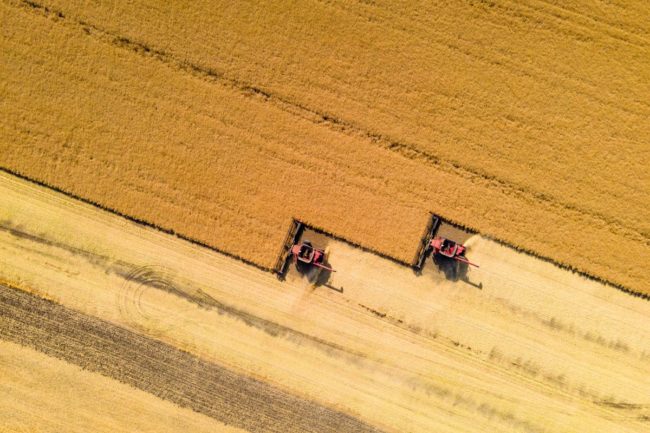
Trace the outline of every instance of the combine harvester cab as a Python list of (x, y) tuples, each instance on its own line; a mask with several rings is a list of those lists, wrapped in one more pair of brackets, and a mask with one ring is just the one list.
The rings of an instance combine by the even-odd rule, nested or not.
[(324, 266), (323, 264), (325, 256), (324, 250), (318, 249), (313, 248), (311, 241), (306, 240), (299, 244), (294, 244), (291, 249), (291, 253), (294, 258), (294, 263), (300, 262), (308, 264), (312, 264), (316, 266)]
[(436, 237), (430, 242), (430, 247), (434, 256), (434, 261), (436, 255), (452, 259), (478, 268), (479, 266), (471, 262), (465, 258), (466, 247), (452, 240), (441, 237)]
[(465, 258), (465, 252), (467, 248), (457, 242), (441, 237), (437, 237), (431, 241), (430, 246), (434, 254), (440, 255), (476, 267), (480, 267), (476, 264), (471, 262)]

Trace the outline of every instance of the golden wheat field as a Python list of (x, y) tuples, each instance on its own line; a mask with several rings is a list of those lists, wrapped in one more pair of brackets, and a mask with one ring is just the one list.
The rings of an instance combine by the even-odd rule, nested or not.
[[(648, 182), (648, 81), (647, 7), (643, 1), (606, 6), (554, 5), (542, 2), (478, 4), (457, 3), (424, 5), (321, 3), (220, 4), (195, 2), (161, 7), (156, 3), (105, 4), (3, 1), (3, 93), (0, 166), (265, 266), (271, 266), (291, 216), (405, 261), (411, 261), (430, 210), (467, 227), (640, 293), (648, 290)], [(618, 244), (627, 254), (606, 253)]]
[[(439, 432), (646, 432), (650, 425), (650, 81), (650, 2), (616, 0), (371, 1), (329, 0), (250, 2), (136, 0), (129, 2), (0, 0), (0, 432)], [(330, 270), (313, 279), (291, 263), (283, 280), (272, 274), (293, 219), (309, 225), (301, 236), (324, 248)], [(446, 220), (443, 236), (458, 236), (472, 262), (459, 276), (433, 252), (419, 272), (411, 270), (432, 212)]]

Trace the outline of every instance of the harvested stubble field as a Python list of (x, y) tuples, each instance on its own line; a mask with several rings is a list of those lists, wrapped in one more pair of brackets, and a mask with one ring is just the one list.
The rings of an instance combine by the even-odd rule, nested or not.
[(637, 292), (650, 292), (647, 264), (650, 260), (650, 205), (647, 143), (650, 138), (649, 6), (646, 1), (597, 3), (539, 1), (361, 3), (339, 2), (175, 2), (162, 8), (157, 1), (138, 0), (124, 4), (54, 0), (32, 1), (4, 0), (0, 6), (2, 23), (0, 130), (0, 166), (267, 267), (272, 265), (291, 216), (402, 260), (410, 262), (429, 211)]
[[(155, 432), (175, 433), (180, 431), (212, 433), (216, 432), (233, 433), (245, 433), (245, 430), (226, 425), (212, 418), (193, 411), (189, 408), (182, 408), (171, 402), (112, 379), (84, 369), (80, 366), (45, 354), (41, 351), (2, 339), (0, 343), (0, 393), (3, 397), (0, 402), (0, 431), (9, 433), (24, 432), (58, 433), (63, 432), (107, 432)], [(4, 333), (15, 329), (6, 327), (4, 313), (1, 318)]]
[(287, 432), (291, 431), (338, 432), (371, 432), (376, 430), (366, 426), (351, 417), (288, 394), (260, 381), (236, 374), (220, 366), (209, 363), (176, 348), (126, 330), (101, 320), (96, 319), (28, 294), (19, 289), (13, 289), (0, 285), (0, 339), (35, 348), (48, 355), (99, 373), (195, 411), (231, 425), (237, 425), (251, 432)]
[[(268, 273), (150, 228), (144, 227), (20, 179), (0, 173), (0, 303), (0, 391), (0, 431), (165, 431), (182, 424), (185, 431), (229, 431), (274, 431), (505, 432), (545, 433), (573, 431), (643, 432), (650, 419), (650, 304), (475, 235), (468, 243), (472, 257), (484, 266), (469, 274), (470, 283), (448, 281), (428, 267), (420, 278), (409, 269), (336, 240), (329, 240), (332, 264), (338, 269), (327, 286), (315, 288), (292, 276), (282, 283)], [(124, 422), (137, 407), (144, 414), (131, 424)]]

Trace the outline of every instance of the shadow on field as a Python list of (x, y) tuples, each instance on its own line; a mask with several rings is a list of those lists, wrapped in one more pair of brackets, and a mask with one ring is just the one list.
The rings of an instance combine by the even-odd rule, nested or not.
[[(332, 271), (307, 264), (300, 262), (296, 262), (295, 266), (298, 273), (309, 281), (314, 287), (325, 286), (332, 289), (339, 291), (328, 284), (332, 273)], [(322, 265), (329, 267), (331, 266), (328, 260), (326, 258)]]
[(450, 258), (439, 255), (433, 255), (432, 260), (439, 272), (443, 274), (446, 280), (454, 282), (462, 281), (478, 289), (482, 289), (482, 282), (476, 283), (470, 280), (468, 276), (468, 271), (469, 265), (466, 263), (460, 262)]

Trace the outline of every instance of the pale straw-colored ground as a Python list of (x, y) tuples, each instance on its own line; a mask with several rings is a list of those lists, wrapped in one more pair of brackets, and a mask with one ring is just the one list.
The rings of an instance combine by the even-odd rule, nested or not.
[[(315, 287), (291, 274), (285, 283), (248, 265), (151, 229), (147, 229), (48, 190), (4, 174), (0, 176), (0, 258), (0, 280), (71, 308), (179, 347), (199, 357), (350, 414), (387, 431), (457, 432), (508, 431), (539, 432), (591, 431), (641, 432), (648, 427), (650, 378), (650, 304), (479, 237), (470, 238), (468, 255), (482, 267), (469, 273), (469, 283), (446, 281), (428, 262), (423, 275), (340, 242), (329, 242), (330, 262), (336, 269), (327, 286)], [(45, 405), (36, 413), (4, 411), (6, 418), (36, 428), (57, 408)], [(3, 369), (23, 369), (30, 350), (12, 348), (3, 358)], [(0, 383), (12, 393), (25, 392), (26, 381), (3, 379)], [(42, 363), (41, 375), (52, 378), (61, 367), (59, 362)], [(61, 405), (75, 404), (77, 389), (57, 394)], [(140, 400), (152, 410), (165, 402)], [(147, 286), (138, 275), (159, 281)], [(40, 383), (46, 397), (49, 384)], [(35, 363), (44, 356), (34, 353)]]

